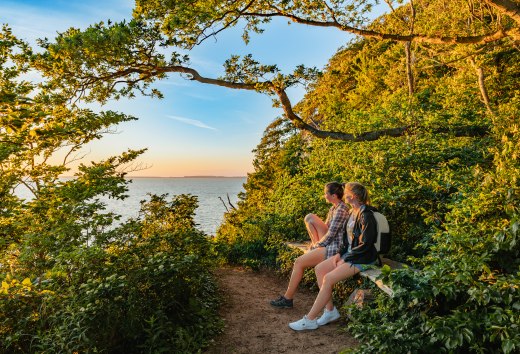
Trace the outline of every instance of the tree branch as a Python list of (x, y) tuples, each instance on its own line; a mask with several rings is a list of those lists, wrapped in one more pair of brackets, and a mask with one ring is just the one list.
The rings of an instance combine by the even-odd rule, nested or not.
[[(231, 10), (226, 12), (221, 16), (213, 21), (209, 24), (204, 27), (204, 28), (198, 36), (195, 45), (199, 45), (208, 38), (216, 35), (226, 29), (234, 25), (240, 18), (242, 13), (246, 11), (249, 7), (253, 5), (256, 0), (251, 0), (244, 8), (238, 11), (239, 15), (229, 22), (217, 30), (206, 36), (204, 33), (206, 29), (211, 28), (212, 25), (221, 21), (228, 15), (235, 12), (235, 10)], [(203, 37), (200, 39), (198, 38)]]
[[(321, 130), (307, 123), (293, 111), (293, 107), (287, 94), (285, 88), (281, 87), (270, 81), (259, 82), (255, 83), (244, 83), (227, 81), (222, 79), (215, 79), (202, 76), (194, 69), (177, 65), (170, 65), (172, 66), (156, 67), (145, 70), (142, 68), (130, 68), (117, 72), (112, 72), (109, 76), (113, 79), (126, 76), (136, 72), (140, 74), (140, 81), (168, 73), (177, 73), (190, 75), (188, 79), (202, 83), (214, 85), (228, 88), (237, 89), (261, 91), (278, 96), (285, 115), (297, 128), (306, 131), (319, 138), (330, 138), (336, 140), (355, 142), (368, 141), (373, 141), (385, 136), (394, 137), (399, 137), (408, 134), (412, 134), (415, 129), (419, 129), (422, 127), (412, 126), (397, 127), (354, 134), (342, 132)], [(441, 128), (432, 132), (437, 133), (447, 133), (451, 132), (457, 136), (480, 136), (488, 134), (487, 127), (463, 127), (458, 130), (455, 128)], [(89, 77), (89, 86), (104, 80), (104, 77)], [(117, 80), (123, 83), (124, 80)], [(84, 87), (85, 90), (90, 87)]]
[(483, 0), (487, 3), (496, 9), (501, 13), (505, 14), (510, 17), (520, 26), (520, 6), (517, 2), (508, 0)]
[[(416, 126), (408, 126), (384, 129), (355, 134), (333, 131), (326, 131), (315, 128), (307, 123), (293, 111), (289, 98), (284, 90), (278, 89), (274, 91), (279, 97), (286, 117), (298, 128), (309, 132), (314, 136), (321, 138), (330, 138), (336, 140), (355, 142), (370, 141), (374, 141), (386, 136), (391, 137), (398, 137), (413, 133), (414, 129), (423, 129), (422, 127)], [(487, 135), (489, 131), (488, 127), (462, 127), (444, 128), (437, 128), (427, 130), (435, 134), (446, 133), (451, 133), (456, 137), (467, 136), (474, 137)]]
[[(227, 196), (227, 200), (230, 207), (234, 210), (236, 210), (236, 207), (231, 203), (230, 198), (228, 193), (226, 194)], [(226, 204), (222, 198), (222, 197), (219, 196), (218, 198), (220, 199), (226, 210), (226, 212), (229, 212), (229, 210)]]
[(401, 42), (412, 42), (438, 44), (482, 44), (497, 41), (509, 36), (516, 40), (520, 40), (520, 34), (517, 28), (506, 30), (500, 29), (498, 31), (476, 36), (461, 36), (453, 37), (445, 36), (435, 37), (417, 34), (404, 35), (392, 33), (383, 33), (373, 30), (363, 29), (341, 24), (337, 22), (329, 21), (318, 21), (306, 19), (287, 13), (243, 13), (247, 16), (262, 17), (286, 17), (297, 23), (313, 26), (322, 27), (330, 27), (337, 28), (343, 31), (362, 36), (366, 38), (372, 38), (380, 40), (391, 40)]
[[(410, 98), (414, 95), (414, 77), (412, 67), (412, 59), (411, 46), (411, 42), (405, 42), (406, 65), (406, 73), (407, 77), (409, 94)], [(410, 28), (410, 34), (413, 35), (414, 31), (415, 19), (416, 13), (414, 5), (412, 0), (410, 0), (411, 21)]]
[(479, 88), (482, 98), (482, 100), (485, 105), (488, 112), (492, 115), (494, 114), (493, 110), (492, 110), (488, 93), (485, 84), (485, 76), (482, 67), (478, 66), (473, 58), (470, 58), (470, 63), (472, 64), (476, 71), (477, 75)]

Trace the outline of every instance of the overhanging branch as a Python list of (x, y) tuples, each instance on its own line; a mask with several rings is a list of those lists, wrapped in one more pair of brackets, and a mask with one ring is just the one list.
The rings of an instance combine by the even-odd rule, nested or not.
[(279, 98), (286, 116), (297, 128), (304, 130), (319, 138), (328, 138), (336, 140), (355, 142), (374, 141), (384, 137), (399, 137), (414, 134), (415, 131), (426, 130), (431, 133), (436, 134), (452, 134), (457, 137), (467, 136), (472, 137), (484, 136), (489, 134), (489, 128), (484, 126), (471, 126), (467, 127), (463, 126), (447, 128), (448, 127), (436, 128), (431, 128), (427, 129), (419, 126), (406, 126), (377, 130), (355, 134), (333, 131), (327, 131), (318, 129), (307, 123), (293, 111), (292, 106), (285, 90), (274, 89)]
[[(126, 82), (130, 84), (136, 84), (136, 82), (169, 73), (176, 73), (189, 75), (188, 79), (202, 83), (235, 89), (260, 91), (277, 96), (279, 100), (286, 117), (293, 123), (295, 127), (308, 132), (318, 138), (328, 138), (336, 140), (355, 142), (370, 141), (374, 141), (384, 137), (398, 137), (413, 134), (420, 130), (427, 130), (418, 126), (407, 126), (390, 128), (371, 131), (356, 134), (334, 131), (321, 130), (307, 123), (298, 115), (294, 112), (293, 107), (287, 94), (284, 87), (280, 87), (270, 81), (250, 83), (244, 82), (234, 82), (221, 79), (215, 79), (202, 76), (194, 69), (188, 67), (177, 65), (157, 67), (145, 69), (141, 68), (128, 68), (124, 70), (106, 75), (84, 77), (84, 82), (89, 83), (81, 86), (81, 90), (86, 90), (91, 88), (99, 82), (104, 82), (108, 77), (119, 82)], [(456, 136), (483, 136), (488, 134), (488, 127), (458, 127), (456, 128), (448, 128), (426, 129), (430, 132), (437, 133), (450, 133)], [(129, 80), (128, 76), (135, 73), (139, 73), (140, 78), (137, 80)]]
[(502, 13), (510, 17), (520, 26), (520, 5), (518, 2), (507, 0), (485, 0), (485, 2), (489, 4), (497, 10)]
[(404, 35), (393, 33), (384, 33), (372, 30), (359, 28), (341, 24), (335, 21), (317, 21), (303, 18), (287, 13), (281, 13), (277, 12), (271, 13), (262, 13), (253, 12), (242, 14), (246, 16), (259, 17), (284, 17), (288, 18), (294, 22), (307, 25), (321, 27), (331, 27), (367, 38), (372, 38), (380, 40), (391, 40), (401, 42), (412, 42), (438, 44), (482, 44), (497, 41), (509, 36), (516, 40), (520, 40), (520, 34), (517, 28), (506, 30), (502, 29), (486, 34), (474, 36), (458, 36), (454, 37), (448, 36), (440, 36), (436, 37), (417, 34)]

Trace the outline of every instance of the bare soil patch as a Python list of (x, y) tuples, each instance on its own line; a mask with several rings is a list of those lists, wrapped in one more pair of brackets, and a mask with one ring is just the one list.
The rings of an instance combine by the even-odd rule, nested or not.
[(218, 270), (217, 277), (225, 300), (220, 313), (226, 322), (224, 331), (207, 350), (206, 354), (216, 354), (245, 353), (249, 354), (266, 353), (318, 353), (322, 354), (337, 353), (344, 349), (356, 346), (356, 340), (342, 329), (342, 319), (313, 331), (295, 332), (288, 327), (288, 323), (302, 318), (309, 310), (317, 294), (306, 289), (301, 289), (296, 296), (293, 309), (277, 309), (270, 306), (269, 300), (276, 298), (285, 291), (287, 280), (279, 277), (274, 273), (267, 271), (256, 272), (239, 268), (223, 268)]

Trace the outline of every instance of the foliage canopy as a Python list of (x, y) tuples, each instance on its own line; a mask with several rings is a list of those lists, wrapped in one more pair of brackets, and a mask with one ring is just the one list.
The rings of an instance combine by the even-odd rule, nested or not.
[[(297, 67), (292, 73), (284, 74), (274, 65), (263, 65), (249, 55), (243, 57), (233, 56), (224, 63), (225, 74), (219, 78), (209, 78), (200, 75), (196, 69), (189, 66), (189, 57), (181, 53), (224, 29), (245, 21), (246, 40), (248, 31), (261, 31), (260, 26), (274, 17), (281, 16), (309, 25), (319, 26), (330, 25), (348, 33), (360, 34), (368, 38), (388, 39), (409, 44), (413, 43), (428, 48), (432, 45), (447, 45), (446, 50), (459, 42), (469, 50), (461, 55), (472, 56), (472, 52), (479, 52), (514, 46), (518, 39), (518, 3), (509, 1), (468, 2), (464, 1), (430, 3), (423, 1), (411, 2), (409, 6), (402, 6), (394, 10), (394, 2), (388, 1), (392, 14), (370, 23), (367, 16), (375, 3), (368, 1), (254, 1), (219, 1), (137, 1), (133, 21), (113, 24), (96, 24), (84, 31), (72, 29), (60, 35), (54, 43), (41, 42), (48, 51), (36, 59), (37, 66), (50, 78), (53, 85), (76, 97), (104, 101), (108, 99), (134, 95), (135, 91), (161, 97), (156, 89), (148, 90), (150, 83), (170, 73), (177, 73), (196, 81), (235, 89), (256, 90), (273, 96), (283, 110), (285, 115), (297, 128), (305, 130), (318, 137), (350, 141), (368, 141), (387, 136), (397, 137), (414, 132), (414, 125), (383, 126), (378, 129), (359, 132), (354, 134), (336, 129), (328, 130), (296, 114), (286, 92), (287, 88), (300, 83), (309, 84), (320, 74), (315, 68)], [(408, 62), (407, 75), (411, 94), (413, 91), (413, 70), (410, 58)], [(482, 128), (476, 132), (469, 127), (459, 127), (461, 135), (482, 134)], [(160, 48), (168, 48), (172, 53), (168, 59)], [(446, 21), (437, 19), (437, 13), (446, 14)], [(351, 25), (361, 26), (361, 32), (351, 30)], [(396, 33), (389, 36), (382, 33)]]

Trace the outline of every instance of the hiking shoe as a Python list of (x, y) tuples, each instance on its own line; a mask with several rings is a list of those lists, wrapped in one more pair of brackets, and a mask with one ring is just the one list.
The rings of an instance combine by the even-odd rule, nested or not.
[(321, 317), (317, 319), (317, 325), (322, 326), (334, 321), (335, 321), (340, 318), (340, 313), (335, 307), (330, 311), (325, 308), (325, 309)]
[(295, 322), (289, 323), (289, 327), (294, 330), (297, 331), (310, 330), (314, 330), (318, 328), (319, 327), (316, 319), (312, 320), (308, 319), (306, 315), (300, 320)]
[(292, 308), (293, 306), (293, 301), (292, 299), (288, 299), (283, 296), (280, 296), (278, 299), (270, 301), (270, 303), (273, 307), (282, 308)]

